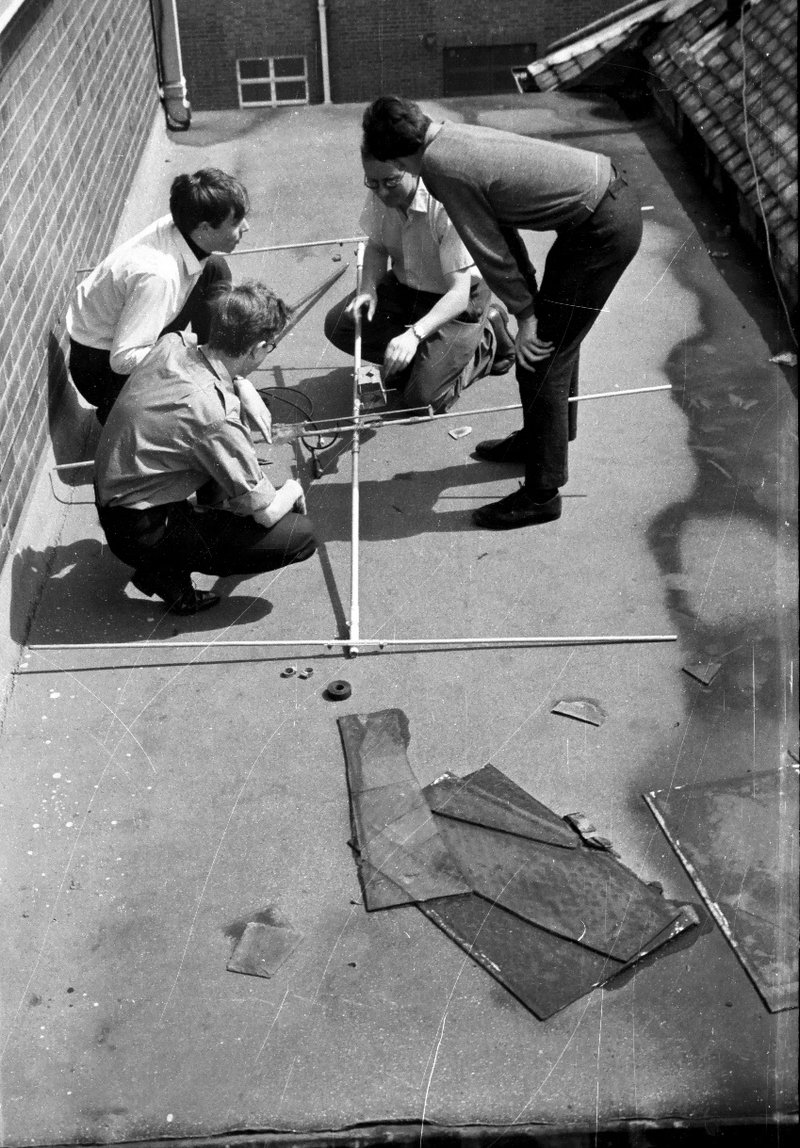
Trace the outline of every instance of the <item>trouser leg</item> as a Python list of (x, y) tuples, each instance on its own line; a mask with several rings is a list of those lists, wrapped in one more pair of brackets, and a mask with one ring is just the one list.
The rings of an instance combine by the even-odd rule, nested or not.
[(188, 551), (192, 571), (219, 576), (255, 574), (276, 569), (308, 559), (315, 552), (317, 545), (309, 518), (291, 511), (271, 528), (262, 527), (251, 518), (217, 510), (207, 510), (186, 515), (174, 542), (179, 544), (180, 552)]
[[(450, 321), (423, 341), (416, 354), (403, 384), (403, 398), (409, 407), (431, 407), (436, 411), (446, 410), (467, 386), (489, 373), (493, 360), (496, 340), (486, 317), (490, 300), (490, 294), (485, 284), (479, 283), (472, 293), (467, 310), (461, 315)], [(428, 306), (409, 322), (414, 322), (429, 310)]]
[(125, 383), (127, 376), (118, 374), (111, 369), (109, 352), (95, 348), (91, 348), (70, 339), (69, 372), (76, 389), (86, 401), (96, 408), (96, 417), (101, 424), (105, 423), (109, 412)]
[[(404, 403), (412, 407), (433, 407), (440, 410), (449, 405), (465, 386), (488, 373), (493, 360), (494, 338), (486, 319), (490, 296), (486, 284), (480, 283), (472, 292), (467, 310), (424, 340), (409, 367), (391, 377), (389, 384), (401, 391)], [(375, 315), (371, 321), (362, 316), (362, 356), (368, 361), (381, 364), (390, 341), (428, 313), (440, 296), (406, 287), (389, 274), (378, 286)], [(355, 323), (345, 310), (354, 297), (354, 293), (328, 311), (325, 321), (325, 334), (332, 343), (345, 353), (352, 354), (354, 349)]]
[(272, 528), (262, 527), (251, 518), (217, 510), (197, 511), (186, 501), (146, 510), (99, 508), (98, 514), (110, 548), (116, 556), (142, 574), (179, 580), (197, 572), (220, 576), (265, 572), (307, 559), (315, 552), (316, 542), (309, 518), (291, 511)]
[(548, 254), (536, 307), (539, 337), (554, 344), (554, 354), (531, 369), (517, 363), (517, 377), (522, 402), (527, 453), (526, 487), (548, 489), (563, 486), (568, 477), (568, 442), (576, 433), (577, 413), (570, 415), (569, 396), (577, 393), (580, 346), (640, 244), (642, 224), (638, 198), (625, 183), (603, 199), (588, 221), (558, 236)]
[(229, 266), (221, 256), (211, 255), (204, 261), (201, 275), (191, 291), (178, 315), (162, 330), (161, 335), (185, 330), (190, 324), (199, 344), (207, 343), (210, 331), (210, 320), (209, 301), (216, 289), (230, 283), (232, 278)]
[[(401, 286), (391, 277), (378, 284), (376, 309), (372, 320), (367, 319), (366, 312), (362, 310), (361, 321), (361, 353), (364, 360), (377, 364), (382, 364), (388, 343), (404, 331), (407, 325), (414, 320), (408, 318), (408, 310), (396, 288)], [(331, 343), (344, 353), (354, 355), (355, 322), (352, 316), (346, 313), (347, 308), (356, 296), (355, 291), (328, 311), (324, 325), (325, 335)]]

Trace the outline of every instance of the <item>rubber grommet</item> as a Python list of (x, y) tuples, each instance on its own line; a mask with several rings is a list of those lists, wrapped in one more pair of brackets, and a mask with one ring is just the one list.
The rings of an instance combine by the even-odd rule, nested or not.
[(341, 680), (335, 680), (329, 683), (326, 690), (326, 695), (332, 700), (340, 701), (345, 700), (351, 696), (352, 690), (349, 681)]
[(294, 676), (297, 672), (295, 666), (287, 666), (281, 671), (280, 676), (283, 678), (289, 678)]

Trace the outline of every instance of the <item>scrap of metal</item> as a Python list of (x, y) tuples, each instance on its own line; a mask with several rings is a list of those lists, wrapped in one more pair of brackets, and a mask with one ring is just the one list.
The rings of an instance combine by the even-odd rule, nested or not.
[(540, 1019), (545, 1019), (699, 923), (692, 907), (672, 903), (616, 860), (595, 833), (591, 841), (489, 764), (462, 779), (449, 774), (421, 789), (408, 760), (409, 722), (403, 710), (391, 709), (348, 715), (338, 718), (350, 799), (352, 841), (367, 912), (413, 903)]
[(227, 964), (228, 971), (268, 978), (274, 974), (297, 948), (302, 940), (302, 935), (288, 927), (271, 925), (260, 921), (250, 921), (246, 926)]

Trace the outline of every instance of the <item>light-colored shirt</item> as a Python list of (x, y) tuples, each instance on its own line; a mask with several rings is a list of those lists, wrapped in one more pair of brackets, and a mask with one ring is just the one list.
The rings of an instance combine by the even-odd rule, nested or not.
[(202, 272), (202, 266), (173, 222), (170, 215), (163, 217), (110, 253), (79, 285), (67, 313), (66, 329), (73, 340), (88, 347), (109, 351), (111, 370), (127, 376), (145, 357), (158, 339), (161, 332), (180, 312)]
[(468, 252), (441, 203), (434, 199), (420, 179), (413, 199), (406, 212), (385, 206), (375, 194), (369, 194), (360, 218), (360, 223), (371, 244), (390, 257), (393, 271), (400, 282), (417, 290), (444, 295), (449, 288), (444, 276), (474, 266), (474, 259)]
[(224, 365), (207, 349), (198, 347), (192, 334), (183, 333), (164, 336), (127, 380), (101, 432), (95, 463), (99, 505), (143, 509), (184, 500), (212, 478), (225, 496), (218, 507), (240, 515), (250, 515), (258, 521), (277, 493), (262, 471), (229, 374)]
[(588, 218), (607, 190), (611, 177), (611, 160), (605, 155), (543, 140), (476, 125), (457, 124), (449, 121), (431, 126), (422, 161), (422, 175), (431, 194), (440, 200), (491, 290), (502, 300), (514, 315), (532, 306), (534, 299), (512, 251), (503, 229), (557, 230)]

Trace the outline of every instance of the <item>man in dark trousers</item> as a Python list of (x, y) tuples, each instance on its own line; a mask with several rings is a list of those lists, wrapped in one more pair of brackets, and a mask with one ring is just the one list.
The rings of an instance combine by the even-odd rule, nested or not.
[[(561, 516), (560, 489), (568, 479), (568, 441), (576, 436), (575, 405), (567, 401), (577, 394), (580, 346), (639, 246), (642, 230), (640, 203), (627, 182), (605, 155), (480, 126), (431, 121), (413, 101), (391, 95), (374, 100), (363, 115), (363, 144), (369, 153), (421, 176), (432, 195), (442, 203), (488, 285), (517, 319), (517, 377), (523, 409), (523, 427), (508, 438), (480, 443), (475, 451), (482, 459), (525, 463), (525, 484), (504, 499), (473, 512), (476, 523), (484, 528), (505, 529), (551, 521)], [(556, 239), (548, 252), (540, 288), (518, 231), (556, 231)]]
[[(291, 477), (277, 489), (262, 470), (234, 388), (234, 380), (256, 369), (274, 346), (274, 340), (287, 323), (287, 309), (272, 291), (258, 282), (220, 288), (210, 303), (210, 329), (207, 343), (199, 346), (187, 332), (166, 334), (129, 376), (102, 430), (96, 456), (96, 493), (99, 518), (112, 553), (135, 569), (131, 581), (144, 595), (161, 597), (170, 613), (192, 614), (216, 605), (219, 596), (193, 588), (191, 571), (220, 576), (255, 574), (302, 561), (313, 555), (317, 545), (307, 517), (302, 486)], [(188, 500), (202, 489), (202, 508)]]
[[(207, 341), (209, 328), (208, 300), (217, 286), (231, 282), (230, 269), (219, 253), (231, 253), (249, 228), (245, 217), (249, 207), (247, 192), (240, 182), (220, 169), (208, 168), (177, 176), (171, 185), (170, 212), (111, 252), (78, 286), (65, 319), (70, 339), (69, 371), (78, 392), (95, 408), (98, 420), (103, 424), (126, 379), (164, 333), (184, 330), (189, 324), (200, 343)], [(240, 398), (251, 419), (265, 433), (267, 411), (251, 384), (243, 384)]]

